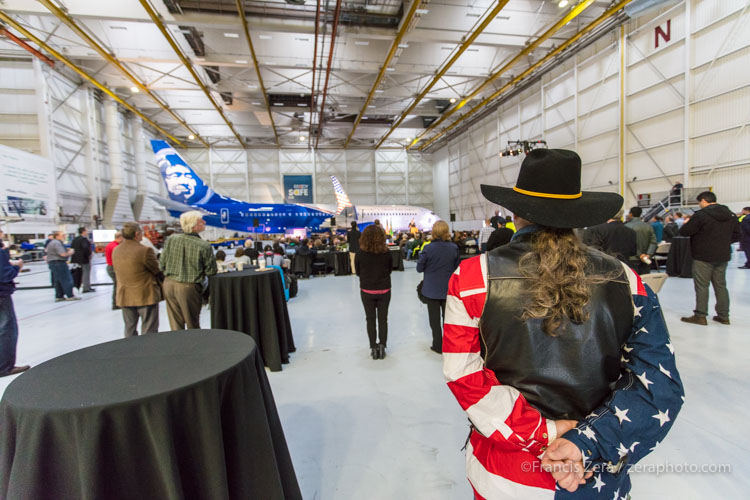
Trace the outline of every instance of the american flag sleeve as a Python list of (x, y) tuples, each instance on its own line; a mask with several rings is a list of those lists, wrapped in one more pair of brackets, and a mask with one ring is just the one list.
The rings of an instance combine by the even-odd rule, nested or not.
[(478, 432), (502, 447), (528, 451), (539, 457), (545, 448), (557, 436), (554, 422), (546, 419), (513, 387), (500, 384), (493, 371), (487, 369), (481, 356), (479, 322), (487, 293), (485, 255), (463, 261), (451, 277), (446, 303), (443, 343), (443, 371), (450, 389)]
[(633, 300), (634, 314), (632, 332), (621, 350), (622, 371), (612, 394), (574, 429), (562, 436), (577, 445), (583, 454), (584, 462), (595, 461), (629, 464), (634, 464), (648, 454), (665, 438), (684, 402), (684, 389), (677, 369), (673, 348), (657, 297), (649, 287), (643, 284), (639, 276), (623, 264), (628, 275)]

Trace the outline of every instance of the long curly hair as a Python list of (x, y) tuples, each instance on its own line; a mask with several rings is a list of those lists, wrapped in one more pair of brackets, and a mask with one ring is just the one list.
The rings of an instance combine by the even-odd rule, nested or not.
[(534, 233), (531, 242), (531, 250), (520, 259), (519, 268), (522, 275), (532, 281), (528, 292), (530, 296), (521, 315), (521, 320), (534, 319), (542, 319), (542, 330), (550, 336), (557, 336), (562, 330), (566, 319), (575, 324), (582, 324), (590, 318), (590, 313), (586, 308), (591, 298), (591, 286), (609, 281), (610, 276), (586, 273), (587, 261), (585, 247), (571, 229), (545, 228)]
[(361, 236), (359, 243), (361, 250), (372, 253), (384, 253), (388, 252), (387, 245), (386, 247), (385, 233), (383, 229), (375, 225), (371, 225), (366, 227)]

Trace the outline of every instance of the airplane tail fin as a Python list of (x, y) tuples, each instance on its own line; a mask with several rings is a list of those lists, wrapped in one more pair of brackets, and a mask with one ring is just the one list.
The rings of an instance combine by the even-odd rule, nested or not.
[(353, 208), (353, 205), (349, 199), (342, 186), (338, 180), (335, 176), (330, 176), (332, 181), (335, 193), (337, 203), (336, 214), (340, 214), (345, 208), (349, 207)]
[(192, 205), (206, 203), (215, 193), (195, 172), (184, 160), (166, 141), (158, 140), (151, 140), (152, 148), (156, 157), (156, 161), (159, 168), (171, 200), (180, 204)]

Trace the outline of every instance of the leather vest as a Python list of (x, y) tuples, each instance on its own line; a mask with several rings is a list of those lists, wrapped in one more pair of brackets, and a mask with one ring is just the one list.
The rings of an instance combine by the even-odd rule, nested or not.
[(566, 319), (555, 337), (542, 332), (542, 319), (520, 320), (524, 305), (529, 298), (530, 280), (522, 276), (518, 267), (519, 259), (530, 250), (531, 233), (517, 236), (511, 243), (488, 253), (488, 290), (484, 308), (480, 321), (480, 332), (486, 367), (494, 372), (501, 384), (513, 386), (546, 418), (580, 420), (600, 405), (609, 394), (620, 373), (621, 365), (621, 348), (631, 333), (634, 309), (630, 288), (621, 263), (612, 257), (587, 247), (588, 260), (587, 275), (602, 274), (609, 278), (604, 284), (592, 285), (592, 295), (586, 308), (591, 318), (582, 324), (574, 324)]

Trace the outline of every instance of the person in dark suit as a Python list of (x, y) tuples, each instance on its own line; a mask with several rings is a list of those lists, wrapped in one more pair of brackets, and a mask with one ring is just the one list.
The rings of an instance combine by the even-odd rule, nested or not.
[(506, 220), (504, 217), (500, 216), (500, 211), (496, 210), (494, 216), (490, 218), (490, 226), (495, 229), (497, 229), (504, 226), (506, 222)]
[(137, 327), (139, 318), (141, 319), (141, 334), (158, 332), (159, 322), (158, 303), (163, 299), (159, 280), (160, 272), (159, 263), (153, 250), (139, 243), (143, 236), (139, 225), (133, 221), (123, 224), (122, 232), (123, 242), (112, 251), (112, 259), (114, 271), (117, 278), (116, 283), (116, 305), (121, 308), (125, 327), (124, 332), (125, 337), (138, 335)]
[(486, 251), (488, 252), (496, 248), (504, 245), (508, 243), (512, 239), (514, 232), (512, 229), (503, 226), (497, 229), (490, 235), (489, 239), (486, 244)]
[(666, 216), (662, 237), (663, 241), (671, 243), (673, 237), (679, 236), (679, 231), (680, 229), (673, 216)]
[(355, 257), (356, 253), (359, 249), (359, 242), (361, 235), (356, 222), (352, 221), (351, 225), (351, 229), (347, 233), (347, 241), (349, 249), (350, 261), (351, 266), (352, 270), (354, 269)]
[(750, 216), (750, 207), (744, 207), (739, 218), (741, 235), (740, 236), (740, 242), (741, 248), (744, 252), (746, 257), (746, 263), (739, 268), (743, 269), (750, 269)]
[(593, 226), (586, 229), (583, 236), (583, 243), (591, 247), (602, 251), (610, 255), (627, 264), (629, 264), (631, 257), (635, 257), (637, 253), (637, 237), (635, 231), (625, 226), (622, 221), (623, 209), (619, 209), (621, 210), (611, 219), (604, 223)]
[(71, 263), (80, 265), (81, 271), (81, 275), (79, 280), (75, 280), (76, 288), (81, 289), (82, 293), (88, 293), (96, 291), (91, 287), (90, 278), (91, 264), (93, 253), (91, 247), (91, 242), (88, 237), (88, 230), (84, 227), (78, 227), (78, 236), (72, 241), (71, 246), (75, 251), (71, 259)]
[(428, 315), (433, 339), (431, 349), (437, 353), (442, 353), (442, 321), (445, 315), (446, 301), (449, 280), (459, 263), (458, 247), (450, 241), (450, 230), (448, 224), (443, 221), (437, 221), (432, 227), (432, 240), (430, 244), (425, 246), (418, 257), (417, 272), (424, 272), (424, 277), (422, 293), (427, 299)]

